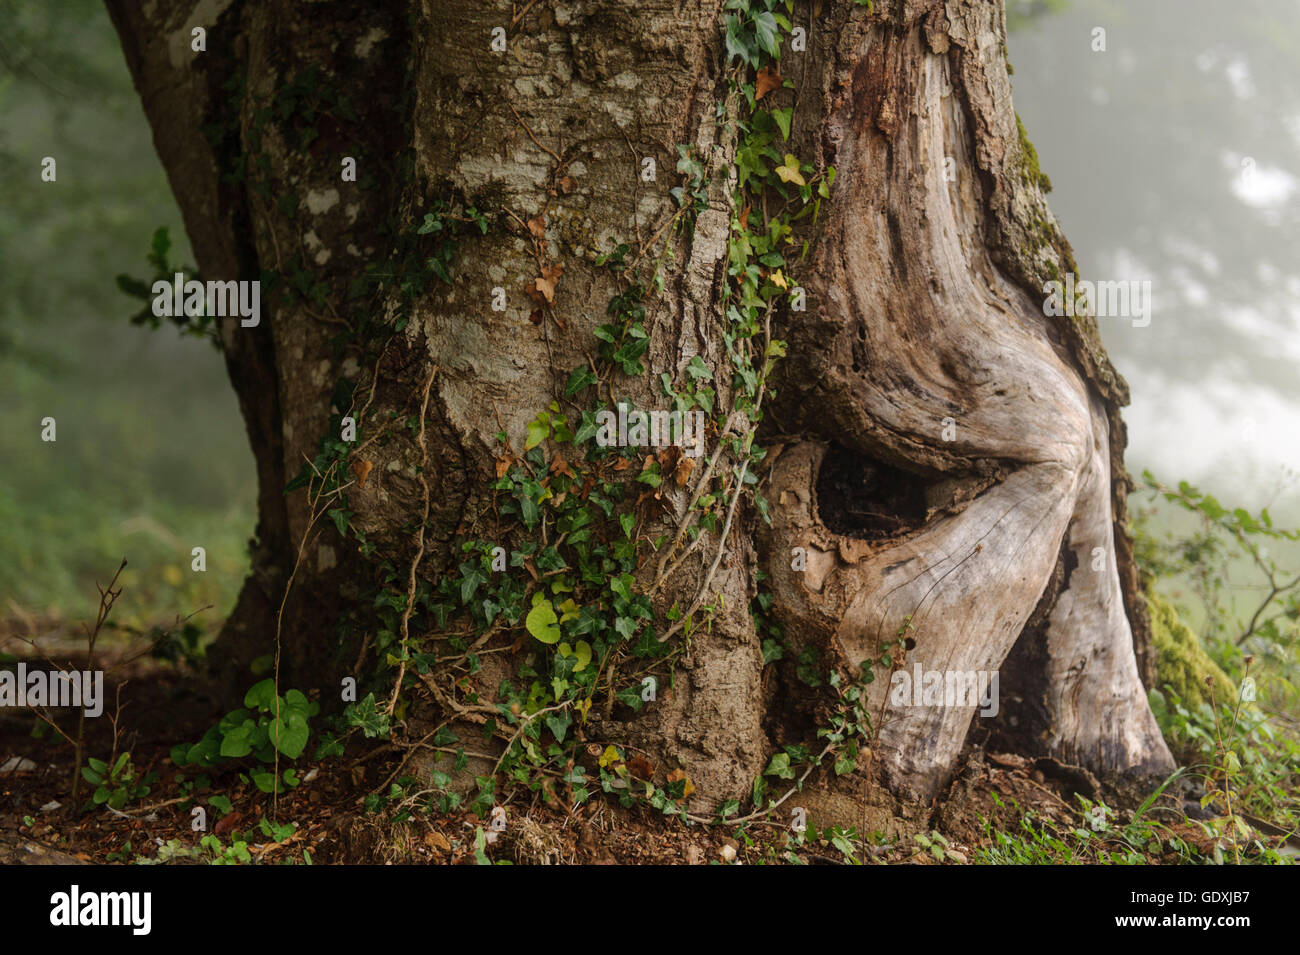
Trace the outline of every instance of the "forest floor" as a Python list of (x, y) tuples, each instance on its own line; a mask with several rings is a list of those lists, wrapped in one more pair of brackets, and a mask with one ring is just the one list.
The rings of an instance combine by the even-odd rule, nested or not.
[[(1107, 840), (1084, 832), (1072, 777), (1047, 762), (969, 748), (957, 778), (941, 797), (892, 829), (892, 836), (820, 831), (793, 832), (787, 819), (738, 825), (688, 825), (641, 804), (626, 808), (600, 793), (576, 809), (512, 803), (503, 833), (464, 808), (444, 814), (404, 813), (372, 793), (384, 791), (399, 763), (399, 753), (358, 746), (343, 755), (312, 763), (305, 754), (295, 764), (301, 783), (277, 802), (234, 771), (204, 776), (175, 767), (168, 756), (173, 745), (197, 741), (224, 713), (217, 701), (190, 690), (193, 682), (172, 665), (134, 654), (129, 645), (110, 645), (97, 654), (96, 667), (106, 669), (103, 717), (86, 720), (85, 754), (108, 761), (129, 752), (139, 789), (117, 811), (104, 805), (87, 807), (94, 786), (81, 783), (82, 812), (71, 811), (71, 792), (75, 747), (25, 709), (0, 708), (0, 863), (126, 863), (146, 861), (200, 862), (480, 864), (487, 861), (539, 864), (878, 863), (961, 864), (985, 861), (1092, 862)], [(1176, 861), (1169, 841), (1180, 839), (1202, 854), (1213, 850), (1204, 828), (1171, 817), (1160, 843), (1136, 846), (1142, 862)], [(11, 628), (0, 630), (0, 654), (27, 658), (30, 667), (42, 662)], [(44, 640), (41, 648), (62, 666), (85, 667), (85, 651), (74, 652), (75, 635), (69, 634), (62, 652)], [(75, 710), (54, 715), (63, 732), (76, 736)], [(194, 805), (206, 806), (206, 832), (192, 829)], [(1115, 842), (1126, 854), (1134, 851), (1132, 838)], [(1074, 856), (1088, 842), (1092, 857)]]

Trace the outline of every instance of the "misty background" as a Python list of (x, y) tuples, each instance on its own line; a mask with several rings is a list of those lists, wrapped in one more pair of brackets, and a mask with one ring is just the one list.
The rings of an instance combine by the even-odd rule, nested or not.
[[(1206, 0), (1071, 0), (1067, 3), (1013, 3), (1009, 21), (1014, 103), (1054, 185), (1049, 202), (1073, 247), (1083, 279), (1150, 280), (1153, 304), (1150, 326), (1136, 329), (1128, 319), (1098, 318), (1110, 358), (1132, 386), (1127, 463), (1134, 475), (1149, 467), (1165, 483), (1187, 480), (1252, 511), (1267, 505), (1281, 523), (1300, 523), (1296, 477), (1300, 464), (1300, 132), (1300, 4), (1270, 0), (1240, 0), (1228, 6)], [(1105, 51), (1094, 51), (1094, 29), (1105, 29)]]

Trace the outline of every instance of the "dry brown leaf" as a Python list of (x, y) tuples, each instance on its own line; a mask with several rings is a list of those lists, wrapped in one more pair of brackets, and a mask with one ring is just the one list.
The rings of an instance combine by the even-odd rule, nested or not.
[(566, 175), (560, 179), (558, 184), (562, 193), (567, 195), (573, 192), (577, 187), (576, 181), (571, 177)]
[(755, 101), (761, 100), (768, 93), (780, 87), (784, 79), (773, 66), (769, 65), (760, 70), (757, 75)]
[(556, 285), (563, 272), (563, 266), (557, 263), (547, 266), (541, 270), (542, 274), (531, 282), (526, 288), (527, 292), (538, 306), (553, 304), (554, 300)]
[(351, 468), (358, 480), (358, 484), (359, 488), (364, 488), (369, 475), (373, 468), (373, 463), (367, 460), (361, 459), (352, 461)]
[(633, 755), (627, 762), (628, 771), (635, 777), (644, 780), (652, 779), (655, 768), (654, 764), (647, 756), (638, 753)]
[(688, 482), (695, 464), (695, 459), (687, 457), (683, 457), (678, 463), (674, 471), (674, 477), (676, 485), (680, 488), (685, 486)]
[(535, 238), (540, 239), (545, 238), (546, 219), (544, 213), (527, 221), (528, 230)]

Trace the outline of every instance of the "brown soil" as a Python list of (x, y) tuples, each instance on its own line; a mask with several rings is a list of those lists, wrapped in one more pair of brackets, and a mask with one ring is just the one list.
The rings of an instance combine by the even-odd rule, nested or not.
[[(474, 864), (476, 836), (488, 823), (464, 809), (444, 815), (398, 815), (391, 806), (367, 813), (365, 796), (383, 787), (400, 762), (399, 752), (354, 744), (344, 756), (313, 763), (303, 757), (296, 766), (303, 784), (280, 797), (279, 805), (233, 771), (210, 772), (210, 786), (183, 792), (168, 754), (173, 744), (196, 741), (225, 712), (215, 700), (189, 689), (196, 684), (173, 665), (154, 661), (129, 644), (109, 641), (97, 656), (97, 667), (119, 667), (105, 678), (105, 716), (86, 721), (86, 754), (103, 758), (114, 751), (114, 715), (117, 719), (116, 752), (129, 751), (141, 774), (158, 773), (150, 793), (116, 813), (100, 806), (76, 814), (69, 808), (74, 747), (48, 728), (41, 739), (32, 734), (40, 722), (30, 710), (0, 709), (0, 767), (17, 757), (21, 762), (0, 775), (0, 863), (106, 862), (156, 857), (158, 847), (172, 840), (195, 847), (202, 834), (191, 830), (191, 807), (217, 793), (229, 797), (234, 808), (226, 818), (209, 806), (207, 825), (226, 845), (243, 838), (254, 861), (303, 863), (308, 852), (313, 863), (409, 863)], [(508, 805), (505, 832), (484, 834), (487, 858), (529, 864), (706, 864), (718, 861), (844, 863), (844, 855), (824, 839), (789, 847), (789, 812), (749, 827), (686, 825), (643, 805), (623, 809), (610, 797), (597, 795), (575, 811), (517, 800)], [(870, 862), (938, 864), (938, 860), (911, 837), (937, 830), (949, 841), (948, 865), (972, 860), (978, 847), (988, 844), (984, 820), (1000, 831), (1016, 831), (1026, 810), (1066, 827), (1080, 824), (1074, 792), (1087, 787), (1065, 767), (1010, 755), (987, 754), (974, 746), (966, 752), (962, 770), (941, 800), (882, 821), (878, 811), (859, 831), (878, 831)], [(851, 775), (822, 791), (811, 789), (802, 798), (814, 825), (850, 824), (864, 782)], [(48, 666), (10, 631), (0, 631), (0, 652), (24, 656), (30, 666)], [(43, 650), (60, 664), (86, 664), (70, 633), (63, 648), (42, 640)], [(257, 830), (264, 816), (297, 823), (297, 831), (280, 843)], [(64, 731), (75, 734), (75, 711), (53, 714)], [(1179, 833), (1196, 842), (1193, 831)]]

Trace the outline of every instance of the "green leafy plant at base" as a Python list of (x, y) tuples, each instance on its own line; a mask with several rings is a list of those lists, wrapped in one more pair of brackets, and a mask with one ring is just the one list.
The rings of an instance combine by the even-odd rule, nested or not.
[[(1167, 487), (1146, 471), (1143, 490), (1150, 501), (1138, 514), (1136, 555), (1152, 591), (1159, 585), (1176, 596), (1186, 585), (1198, 603), (1176, 607), (1174, 598), (1153, 592), (1149, 598), (1160, 685), (1149, 692), (1153, 713), (1171, 746), (1201, 786), (1200, 806), (1212, 813), (1209, 822), (1196, 821), (1215, 837), (1215, 860), (1227, 853), (1233, 861), (1276, 854), (1276, 840), (1261, 837), (1260, 824), (1291, 833), (1300, 832), (1300, 742), (1295, 731), (1300, 710), (1300, 661), (1297, 656), (1300, 616), (1300, 576), (1283, 570), (1282, 560), (1300, 557), (1300, 531), (1276, 527), (1267, 507), (1256, 513), (1226, 506), (1186, 482)], [(1202, 639), (1179, 619), (1185, 615), (1202, 620)], [(1158, 521), (1167, 529), (1165, 539), (1158, 539), (1151, 529)]]
[(92, 802), (96, 805), (106, 805), (113, 810), (121, 810), (130, 802), (141, 799), (151, 793), (151, 786), (160, 778), (155, 771), (140, 777), (132, 762), (131, 755), (128, 751), (119, 755), (111, 766), (105, 761), (90, 757), (81, 771), (82, 777), (93, 787)]
[[(300, 691), (291, 689), (282, 697), (276, 695), (273, 678), (258, 682), (245, 694), (244, 707), (227, 714), (217, 725), (209, 729), (197, 744), (175, 746), (170, 755), (176, 766), (216, 767), (249, 757), (263, 765), (276, 763), (276, 752), (292, 761), (305, 751), (311, 733), (309, 721), (319, 713), (319, 704), (310, 701)], [(274, 773), (259, 767), (250, 771), (249, 778), (262, 792), (271, 793), (283, 786), (293, 788), (299, 784), (294, 769), (286, 769), (278, 781)]]

